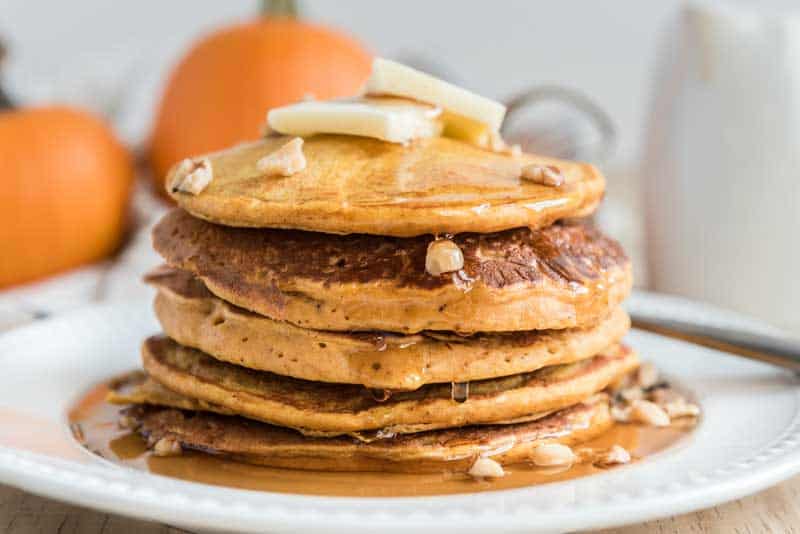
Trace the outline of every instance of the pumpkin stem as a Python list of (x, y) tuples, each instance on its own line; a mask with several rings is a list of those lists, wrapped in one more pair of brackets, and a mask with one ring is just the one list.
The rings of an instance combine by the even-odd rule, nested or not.
[(260, 12), (262, 16), (285, 17), (294, 19), (297, 18), (299, 13), (297, 3), (295, 0), (261, 0), (261, 5)]
[[(4, 90), (1, 83), (0, 86), (0, 110), (11, 109), (14, 107), (12, 100)], [(2, 70), (3, 64), (7, 54), (7, 49), (2, 41), (0, 41), (0, 74), (2, 74)]]

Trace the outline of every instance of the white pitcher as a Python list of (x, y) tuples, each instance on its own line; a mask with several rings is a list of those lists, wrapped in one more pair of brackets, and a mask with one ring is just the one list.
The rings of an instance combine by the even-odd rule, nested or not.
[(781, 326), (800, 331), (800, 4), (796, 13), (762, 12), (760, 8), (696, 2), (688, 4), (673, 24), (662, 52), (642, 171), (645, 184), (649, 274), (653, 289), (705, 300), (760, 317)]

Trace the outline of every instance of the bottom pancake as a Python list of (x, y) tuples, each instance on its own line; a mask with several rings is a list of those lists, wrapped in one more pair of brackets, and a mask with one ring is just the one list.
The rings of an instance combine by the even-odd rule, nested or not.
[(203, 451), (250, 464), (305, 470), (348, 471), (415, 472), (467, 471), (478, 457), (490, 457), (503, 465), (528, 461), (531, 451), (542, 443), (555, 442), (572, 445), (586, 441), (608, 430), (612, 425), (607, 394), (598, 394), (590, 399), (532, 422), (503, 425), (472, 426), (397, 436), (366, 443), (349, 437), (319, 438), (305, 436), (295, 431), (240, 417), (141, 405), (133, 406), (125, 412), (139, 433), (153, 446), (162, 440), (179, 444), (182, 449)]

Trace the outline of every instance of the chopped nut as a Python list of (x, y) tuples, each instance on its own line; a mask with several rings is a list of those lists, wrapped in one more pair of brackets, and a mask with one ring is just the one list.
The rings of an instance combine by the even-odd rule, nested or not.
[(274, 152), (258, 160), (257, 165), (258, 169), (266, 175), (271, 175), (290, 176), (305, 169), (307, 162), (302, 150), (303, 142), (302, 138), (296, 137)]
[(544, 443), (537, 446), (531, 451), (530, 458), (533, 463), (537, 466), (546, 467), (561, 466), (570, 465), (576, 461), (577, 457), (570, 447), (559, 443)]
[(653, 386), (657, 384), (659, 379), (659, 374), (655, 365), (649, 362), (643, 362), (640, 366), (637, 372), (637, 382), (640, 387), (645, 389)]
[(157, 441), (153, 447), (153, 454), (156, 456), (174, 456), (182, 454), (182, 448), (178, 440), (172, 437), (163, 437)]
[(624, 423), (630, 422), (631, 416), (631, 407), (619, 404), (613, 404), (610, 410), (611, 416), (614, 421)]
[(126, 429), (135, 430), (139, 426), (138, 422), (135, 418), (128, 415), (121, 415), (118, 421), (119, 428)]
[(670, 418), (666, 411), (656, 404), (650, 401), (644, 400), (637, 400), (632, 403), (631, 410), (631, 420), (653, 426), (668, 426), (670, 423)]
[(502, 465), (490, 458), (478, 458), (471, 467), (468, 473), (471, 476), (477, 478), (499, 478), (505, 475)]
[(626, 449), (616, 443), (609, 449), (598, 454), (595, 459), (594, 463), (603, 466), (605, 466), (630, 463), (631, 459), (630, 453)]
[(643, 389), (639, 387), (633, 386), (635, 387), (629, 387), (622, 389), (618, 392), (619, 397), (627, 402), (631, 402), (635, 400), (643, 399), (645, 395)]
[(565, 178), (558, 167), (547, 165), (531, 164), (523, 167), (521, 173), (522, 178), (541, 185), (556, 187), (562, 186), (565, 182)]
[(171, 187), (172, 192), (184, 192), (194, 194), (198, 194), (206, 188), (213, 178), (213, 172), (211, 163), (208, 158), (203, 158), (198, 161), (190, 159), (184, 159), (178, 166), (175, 171), (175, 175), (172, 182)]
[(670, 418), (695, 417), (700, 414), (700, 408), (695, 404), (688, 402), (682, 397), (666, 403), (661, 406)]
[(433, 276), (438, 276), (445, 273), (458, 271), (464, 267), (464, 258), (461, 249), (452, 241), (448, 239), (438, 239), (433, 241), (428, 245), (425, 264), (426, 271)]

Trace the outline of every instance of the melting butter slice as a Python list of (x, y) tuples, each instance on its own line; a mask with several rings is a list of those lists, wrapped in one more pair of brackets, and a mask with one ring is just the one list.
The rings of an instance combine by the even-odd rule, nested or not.
[(360, 98), (356, 99), (325, 101), (307, 101), (273, 109), (268, 114), (268, 123), (270, 128), (278, 133), (303, 137), (323, 133), (351, 135), (370, 137), (394, 143), (406, 143), (414, 139), (439, 136), (442, 130), (442, 124), (440, 120), (441, 109), (432, 105), (396, 98)]
[(504, 105), (404, 65), (382, 58), (376, 58), (373, 63), (372, 72), (366, 84), (365, 93), (369, 95), (388, 95), (405, 97), (441, 107), (451, 117), (445, 119), (445, 129), (452, 121), (454, 130), (460, 133), (457, 137), (476, 137), (484, 135), (484, 131), (497, 132), (501, 127), (506, 111)]

